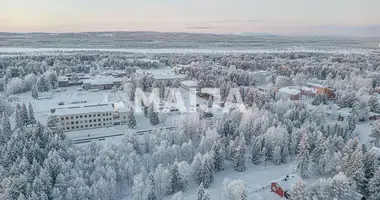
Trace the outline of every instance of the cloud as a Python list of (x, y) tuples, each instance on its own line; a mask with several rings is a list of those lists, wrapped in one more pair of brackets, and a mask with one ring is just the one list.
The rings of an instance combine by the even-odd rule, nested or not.
[(190, 27), (185, 27), (185, 29), (189, 29), (202, 30), (210, 30), (214, 28), (207, 26), (188, 26)]

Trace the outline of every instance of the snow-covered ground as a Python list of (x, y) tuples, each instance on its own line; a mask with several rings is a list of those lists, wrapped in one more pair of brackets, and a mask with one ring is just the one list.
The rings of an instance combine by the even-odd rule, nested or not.
[[(239, 172), (235, 170), (229, 165), (229, 169), (221, 171), (216, 173), (214, 181), (208, 189), (208, 193), (210, 194), (211, 200), (228, 200), (224, 197), (223, 188), (223, 181), (227, 178), (233, 180), (242, 179), (247, 187), (248, 198), (251, 200), (270, 200), (281, 199), (271, 192), (269, 187), (267, 187), (259, 191), (256, 190), (265, 186), (269, 186), (270, 182), (270, 181), (278, 179), (292, 173), (295, 166), (295, 162), (294, 161), (287, 164), (279, 165), (268, 164), (266, 167), (264, 164), (258, 165), (248, 164), (247, 170), (243, 172)], [(185, 200), (196, 200), (197, 187), (196, 185), (191, 185), (183, 194)], [(315, 182), (318, 178), (316, 177), (304, 180), (309, 183)], [(170, 196), (165, 199), (169, 200)], [(124, 199), (125, 200), (129, 199), (129, 197)]]

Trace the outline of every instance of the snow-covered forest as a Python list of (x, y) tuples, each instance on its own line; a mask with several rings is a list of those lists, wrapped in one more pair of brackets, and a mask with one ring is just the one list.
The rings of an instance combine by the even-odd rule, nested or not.
[[(0, 142), (0, 199), (19, 200), (101, 200), (130, 199), (137, 200), (186, 199), (184, 192), (196, 188), (196, 200), (218, 199), (209, 194), (208, 188), (215, 184), (214, 179), (226, 170), (245, 171), (253, 165), (272, 165), (277, 166), (295, 164), (292, 173), (297, 173), (304, 179), (319, 179), (311, 183), (301, 182), (294, 185), (290, 193), (292, 200), (321, 199), (354, 200), (359, 193), (372, 200), (380, 199), (380, 155), (372, 147), (380, 147), (380, 121), (372, 118), (374, 113), (380, 113), (378, 94), (380, 90), (380, 54), (340, 54), (309, 52), (287, 53), (173, 53), (133, 53), (89, 51), (63, 54), (5, 56), (0, 58), (0, 71), (5, 83), (0, 102), (1, 121)], [(77, 145), (62, 131), (56, 115), (50, 115), (47, 121), (40, 121), (34, 115), (33, 106), (28, 102), (18, 103), (10, 102), (9, 98), (28, 91), (34, 96), (58, 88), (58, 76), (70, 74), (98, 74), (108, 70), (123, 70), (132, 78), (131, 89), (141, 85), (146, 92), (157, 86), (179, 87), (179, 83), (162, 83), (147, 75), (138, 82), (133, 80), (137, 70), (148, 70), (172, 67), (182, 65), (187, 80), (196, 80), (199, 88), (220, 88), (222, 101), (226, 99), (231, 88), (239, 88), (242, 99), (247, 109), (245, 113), (235, 109), (212, 120), (201, 116), (183, 115), (177, 128), (173, 130), (157, 130), (141, 135), (137, 134), (135, 129), (126, 129), (122, 141), (114, 144), (95, 142), (84, 145)], [(292, 86), (303, 86), (312, 81), (319, 81), (323, 86), (334, 89), (335, 99), (320, 95), (295, 101), (281, 97), (274, 89)], [(226, 178), (223, 184), (223, 198), (227, 200), (249, 200), (252, 190), (241, 180), (230, 180)], [(333, 111), (350, 109), (348, 116), (343, 118), (342, 114)], [(161, 120), (153, 116), (155, 125)], [(369, 131), (361, 129), (366, 125), (370, 126)]]

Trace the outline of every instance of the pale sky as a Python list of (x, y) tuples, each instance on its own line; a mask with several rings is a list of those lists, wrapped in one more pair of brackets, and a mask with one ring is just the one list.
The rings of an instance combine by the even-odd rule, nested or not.
[(277, 34), (312, 34), (326, 31), (332, 27), (336, 29), (347, 26), (353, 27), (373, 26), (380, 27), (380, 0), (0, 0), (0, 32), (74, 32), (107, 31), (140, 31), (189, 32), (224, 33), (263, 32)]

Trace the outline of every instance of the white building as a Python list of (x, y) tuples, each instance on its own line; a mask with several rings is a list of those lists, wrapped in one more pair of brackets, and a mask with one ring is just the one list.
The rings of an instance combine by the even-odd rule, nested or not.
[(187, 89), (185, 90), (189, 90), (193, 88), (195, 89), (199, 86), (198, 85), (196, 81), (187, 80), (189, 81), (184, 81), (180, 83), (182, 88)]
[(108, 104), (96, 104), (72, 105), (69, 107), (59, 108), (55, 109), (55, 114), (59, 117), (61, 126), (64, 131), (69, 131), (89, 129), (96, 128), (107, 127), (119, 125), (123, 125), (127, 123), (127, 115), (130, 108), (120, 101), (116, 103)]
[(118, 87), (122, 86), (121, 85), (122, 78), (117, 78), (109, 76), (100, 76), (98, 77), (94, 77), (90, 79), (83, 80), (83, 88), (87, 90), (91, 89), (95, 89), (104, 90), (111, 89), (115, 86)]
[(290, 87), (283, 87), (278, 90), (278, 94), (282, 97), (289, 98), (292, 100), (299, 100), (300, 98), (300, 93), (301, 91), (297, 89), (294, 89)]

